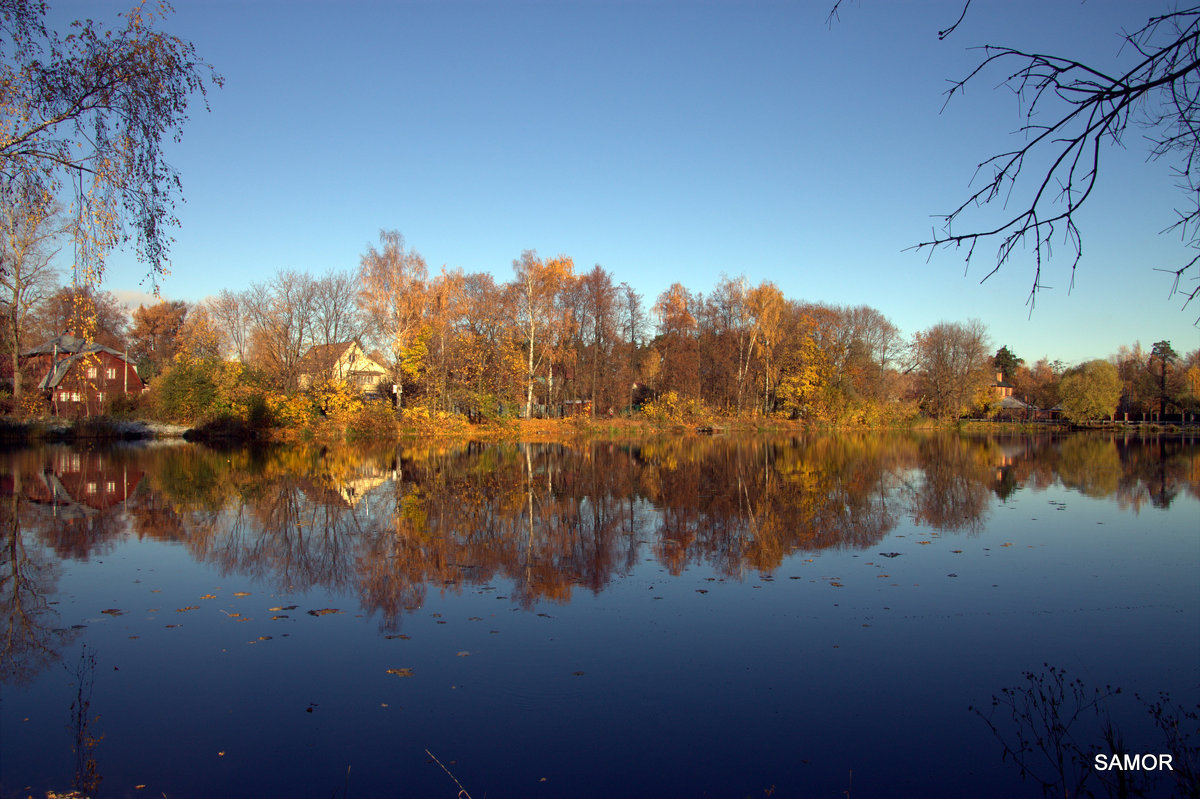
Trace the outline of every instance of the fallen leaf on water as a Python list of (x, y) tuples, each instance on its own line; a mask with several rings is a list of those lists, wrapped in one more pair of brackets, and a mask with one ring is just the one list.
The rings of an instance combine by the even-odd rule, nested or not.
[(548, 614), (544, 613), (538, 613), (537, 616), (546, 618), (550, 618), (552, 617)]
[(463, 650), (465, 651), (460, 651), (456, 653), (458, 657), (465, 657), (470, 656), (471, 652)]
[(101, 613), (113, 616), (119, 616), (124, 612), (119, 609), (113, 608), (101, 610)]
[(386, 673), (402, 677), (410, 677), (414, 675), (412, 668), (406, 667), (401, 668), (390, 668), (386, 670)]
[(927, 545), (931, 543), (931, 541), (927, 540), (923, 540), (916, 542), (920, 545)]
[(1000, 545), (1003, 547), (1009, 547), (1013, 545), (1011, 542), (1007, 542)]
[(950, 550), (955, 554), (962, 554), (963, 550), (957, 549), (955, 550)]
[(199, 609), (199, 606), (189, 606), (177, 609), (176, 612), (184, 612)]
[(473, 616), (468, 618), (468, 621), (478, 621), (482, 620), (482, 617)]
[(895, 558), (901, 556), (902, 553), (894, 552), (889, 552), (885, 553), (881, 552), (880, 555), (884, 557), (891, 558)]
[(329, 608), (311, 610), (307, 611), (308, 615), (319, 616), (343, 613), (339, 609)]
[(699, 593), (704, 594), (708, 593), (708, 589), (696, 589), (696, 592)]
[(586, 672), (582, 671), (576, 671), (571, 674), (574, 676), (584, 676)]
[(832, 581), (831, 580), (830, 585), (834, 587), (843, 587), (843, 583), (841, 583), (836, 581)]
[(215, 599), (216, 597), (215, 595), (211, 594), (206, 594), (200, 597), (203, 600), (211, 599)]
[(244, 597), (249, 596), (252, 594), (249, 592), (234, 592), (233, 595), (235, 597)]
[(284, 614), (280, 615), (275, 615), (270, 618), (273, 620), (277, 620), (290, 618), (288, 615)]
[(391, 640), (396, 639), (406, 640), (410, 640), (410, 636), (403, 634), (391, 634), (389, 635), (384, 635), (385, 639)]
[(295, 605), (291, 605), (289, 606), (280, 606), (268, 608), (269, 611), (274, 612), (290, 610), (296, 609), (299, 606)]
[(170, 628), (175, 628), (179, 625), (172, 624), (168, 624), (164, 626), (169, 629)]

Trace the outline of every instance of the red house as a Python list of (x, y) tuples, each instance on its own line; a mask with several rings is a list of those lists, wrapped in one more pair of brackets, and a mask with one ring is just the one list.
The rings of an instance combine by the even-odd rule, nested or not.
[(61, 335), (23, 353), (21, 359), (31, 373), (44, 375), (38, 383), (38, 390), (44, 395), (54, 414), (65, 416), (87, 416), (100, 413), (114, 397), (121, 394), (136, 395), (147, 389), (133, 362), (126, 354), (109, 347), (68, 335)]

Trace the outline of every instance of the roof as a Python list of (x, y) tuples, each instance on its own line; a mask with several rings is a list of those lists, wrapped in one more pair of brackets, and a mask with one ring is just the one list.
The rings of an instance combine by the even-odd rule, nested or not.
[(34, 347), (21, 353), (21, 357), (88, 354), (100, 352), (106, 352), (131, 364), (135, 363), (126, 354), (113, 348), (67, 334), (63, 334)]
[(297, 364), (297, 368), (300, 373), (314, 373), (326, 371), (332, 368), (349, 347), (354, 346), (354, 341), (312, 346)]
[(355, 341), (313, 346), (301, 359), (297, 365), (297, 369), (300, 374), (317, 374), (331, 370), (350, 348), (358, 347), (358, 354), (354, 361), (364, 360), (371, 362), (382, 371), (386, 371), (384, 367), (375, 359), (365, 353)]
[(1025, 411), (1033, 408), (1034, 407), (1012, 396), (1006, 396), (1001, 400), (1000, 405), (1002, 409), (1009, 410), (1016, 410)]

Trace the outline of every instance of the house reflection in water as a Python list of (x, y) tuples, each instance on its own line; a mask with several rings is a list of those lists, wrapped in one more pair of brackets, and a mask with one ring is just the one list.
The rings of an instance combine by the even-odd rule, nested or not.
[[(144, 472), (134, 464), (126, 461), (116, 462), (109, 453), (84, 451), (63, 447), (44, 450), (45, 459), (35, 473), (21, 475), (19, 492), (22, 497), (35, 504), (50, 507), (54, 518), (83, 518), (107, 511), (117, 506), (124, 506), (142, 479)], [(1, 489), (7, 494), (14, 491), (14, 475), (7, 474), (2, 477), (7, 484)]]

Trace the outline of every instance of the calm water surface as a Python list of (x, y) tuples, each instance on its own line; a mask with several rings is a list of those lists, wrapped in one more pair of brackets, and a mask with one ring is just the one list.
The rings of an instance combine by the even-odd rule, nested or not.
[[(0, 677), (0, 797), (25, 797), (78, 788), (95, 797), (454, 797), (459, 788), (426, 749), (475, 797), (1041, 796), (1035, 777), (1058, 779), (1033, 755), (1027, 778), (1003, 755), (1022, 723), (999, 711), (988, 722), (972, 710), (1059, 669), (1091, 691), (1111, 684), (1124, 690), (1102, 703), (1133, 752), (1167, 752), (1145, 703), (1167, 691), (1171, 708), (1200, 702), (1200, 445), (1183, 438), (846, 436), (759, 440), (708, 439), (622, 443), (215, 451), (192, 445), (109, 448), (48, 447), (0, 453)], [(1066, 774), (1102, 797), (1107, 789), (1091, 758), (1110, 751), (1093, 712), (1070, 729), (1076, 748)], [(1148, 786), (1153, 796), (1173, 794), (1169, 775)]]

